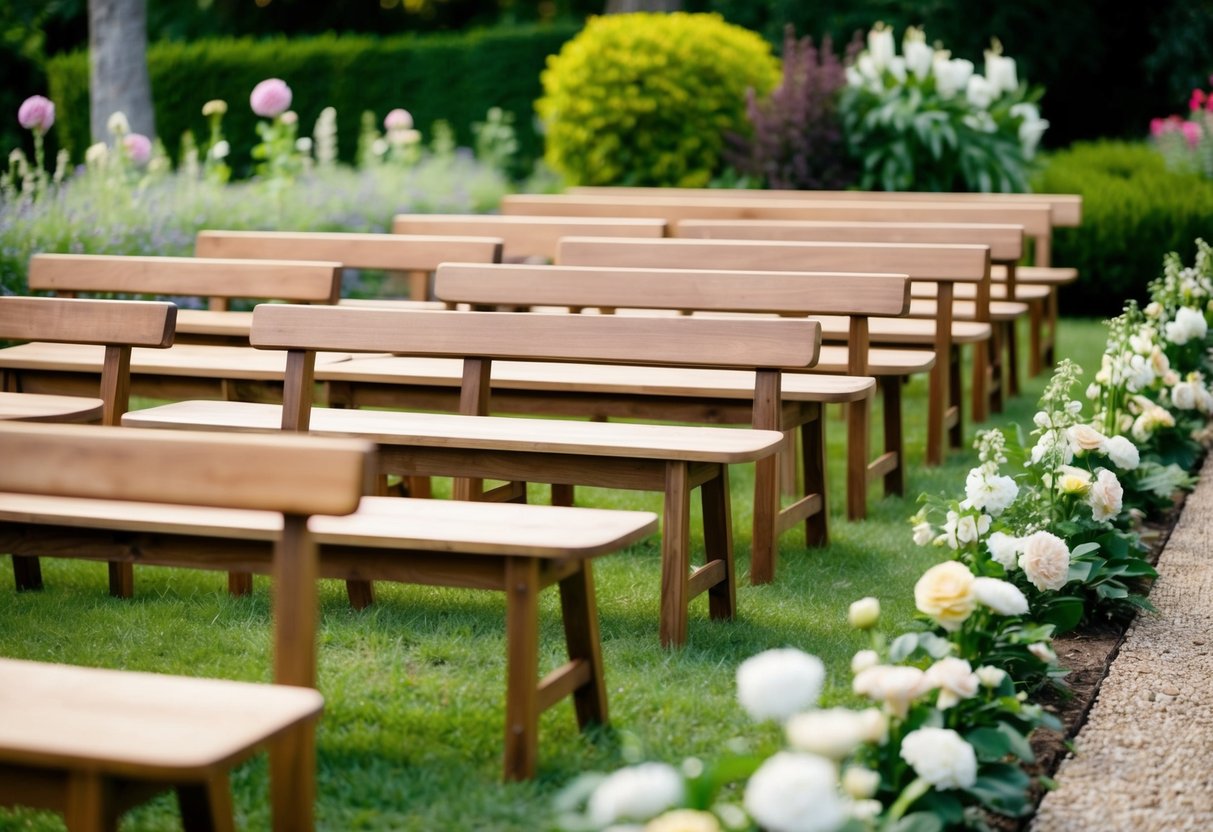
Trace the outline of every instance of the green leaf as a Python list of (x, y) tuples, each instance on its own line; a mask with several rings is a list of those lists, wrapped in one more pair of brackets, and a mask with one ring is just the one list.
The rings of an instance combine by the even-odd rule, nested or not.
[(981, 772), (974, 785), (966, 790), (987, 807), (997, 812), (1015, 817), (1024, 815), (1032, 809), (1026, 794), (1030, 785), (1030, 779), (1018, 766), (1009, 764), (995, 764), (982, 767)]
[(1076, 561), (1072, 560), (1070, 564), (1067, 582), (1073, 581), (1086, 582), (1090, 579), (1094, 564), (1088, 561)]
[(1026, 736), (1007, 723), (1000, 723), (996, 729), (1007, 739), (1011, 752), (1022, 761), (1028, 763), (1034, 762), (1035, 756), (1030, 743)]
[(1012, 751), (1011, 740), (997, 728), (981, 727), (967, 733), (964, 738), (974, 749), (979, 759), (992, 762), (1001, 760)]
[(1076, 627), (1082, 619), (1084, 612), (1084, 604), (1082, 598), (1071, 596), (1061, 596), (1051, 600), (1039, 615), (1042, 619), (1053, 626), (1057, 632), (1066, 632)]
[(1081, 557), (1089, 553), (1097, 551), (1100, 549), (1100, 543), (1092, 541), (1077, 545), (1071, 552), (1071, 557), (1074, 558)]
[(889, 661), (895, 663), (903, 660), (917, 649), (919, 642), (919, 634), (915, 633), (906, 633), (894, 639), (889, 648)]
[(933, 813), (925, 812), (917, 812), (904, 816), (891, 826), (887, 827), (885, 832), (943, 832), (944, 826), (942, 820)]
[(1129, 593), (1128, 589), (1116, 583), (1100, 584), (1096, 589), (1096, 593), (1099, 598), (1105, 600), (1116, 600), (1128, 598)]

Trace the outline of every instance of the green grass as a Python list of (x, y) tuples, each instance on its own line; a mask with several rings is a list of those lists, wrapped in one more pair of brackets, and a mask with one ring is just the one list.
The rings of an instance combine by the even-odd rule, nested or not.
[[(886, 631), (901, 629), (913, 616), (912, 584), (940, 552), (913, 546), (907, 523), (921, 491), (957, 493), (975, 456), (967, 447), (936, 469), (922, 467), (926, 385), (919, 379), (906, 387), (908, 498), (878, 499), (868, 520), (854, 524), (843, 519), (842, 415), (829, 413), (832, 545), (807, 551), (799, 531), (782, 540), (777, 581), (757, 588), (747, 584), (752, 471), (740, 466), (733, 474), (734, 525), (739, 562), (738, 619), (712, 623), (702, 597), (692, 604), (689, 646), (678, 652), (662, 650), (657, 643), (659, 564), (655, 539), (598, 561), (597, 582), (612, 728), (579, 735), (570, 704), (561, 703), (541, 719), (539, 776), (531, 783), (501, 784), (504, 679), (503, 599), (497, 594), (380, 584), (378, 604), (361, 614), (348, 609), (341, 583), (322, 584), (320, 687), (328, 700), (318, 736), (318, 826), (329, 830), (533, 830), (549, 828), (551, 797), (581, 771), (614, 769), (638, 756), (675, 762), (692, 755), (711, 758), (736, 736), (765, 751), (781, 742), (775, 727), (752, 725), (734, 701), (734, 670), (744, 658), (769, 647), (793, 645), (821, 656), (829, 668), (828, 702), (850, 697), (848, 663), (861, 638), (845, 624), (846, 605), (864, 595), (880, 597)], [(45, 591), (16, 595), (7, 555), (0, 558), (0, 656), (248, 680), (269, 680), (269, 582), (260, 578), (251, 598), (226, 597), (220, 573), (150, 568), (138, 569), (135, 600), (109, 599), (102, 564), (44, 559)], [(240, 829), (268, 828), (267, 769), (263, 755), (236, 771), (233, 787)], [(1066, 320), (1060, 334), (1060, 353), (1092, 371), (1103, 348), (1104, 328), (1096, 321)], [(174, 801), (166, 797), (127, 815), (122, 830), (180, 828)], [(557, 597), (551, 590), (543, 598), (542, 658), (545, 670), (562, 661)], [(656, 509), (660, 500), (654, 495), (581, 489), (578, 502), (590, 506)], [(1028, 424), (1047, 375), (1025, 380), (1024, 392), (989, 424)], [(0, 830), (62, 830), (61, 820), (45, 812), (0, 812)]]

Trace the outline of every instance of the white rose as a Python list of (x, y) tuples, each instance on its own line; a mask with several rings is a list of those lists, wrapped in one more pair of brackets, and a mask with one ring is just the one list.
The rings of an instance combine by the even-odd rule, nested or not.
[(932, 618), (947, 631), (956, 631), (971, 614), (976, 603), (972, 593), (973, 576), (967, 566), (955, 561), (948, 561), (928, 569), (915, 584), (914, 595), (917, 609)]
[(977, 764), (974, 748), (954, 730), (939, 728), (919, 728), (903, 738), (900, 756), (913, 767), (917, 776), (928, 782), (937, 789), (968, 788), (976, 782)]
[(1068, 581), (1070, 553), (1064, 541), (1047, 531), (1037, 531), (1024, 539), (1022, 552), (1019, 558), (1019, 565), (1030, 582), (1040, 590), (1058, 590)]
[(932, 542), (934, 538), (934, 530), (929, 522), (924, 521), (913, 526), (913, 542), (919, 546), (925, 546)]
[(966, 660), (954, 657), (946, 657), (935, 662), (926, 670), (926, 679), (929, 685), (940, 690), (936, 706), (941, 710), (949, 709), (964, 699), (970, 698), (976, 694), (979, 687), (979, 679), (972, 671), (970, 663)]
[(757, 824), (769, 832), (832, 832), (846, 820), (846, 807), (838, 789), (837, 773), (832, 763), (815, 755), (782, 751), (767, 759), (751, 777), (745, 788), (743, 803), (746, 810)]
[(1101, 468), (1098, 472), (1096, 478), (1088, 496), (1088, 503), (1092, 510), (1093, 519), (1100, 521), (1112, 519), (1120, 513), (1123, 507), (1123, 488), (1115, 474), (1109, 470)]
[(1197, 402), (1196, 390), (1193, 384), (1185, 381), (1176, 384), (1171, 390), (1170, 397), (1172, 405), (1179, 410), (1192, 410), (1196, 408)]
[(852, 754), (866, 738), (865, 722), (858, 712), (843, 708), (833, 708), (824, 710), (815, 710), (795, 715), (788, 720), (785, 730), (789, 745), (796, 750), (815, 754), (835, 760), (840, 760)]
[(1012, 571), (1017, 567), (1018, 559), (1022, 545), (1021, 539), (1001, 532), (993, 532), (986, 541), (986, 546), (992, 558), (1008, 571)]
[(853, 691), (858, 694), (883, 703), (893, 715), (903, 719), (907, 715), (910, 702), (930, 689), (923, 671), (918, 668), (907, 666), (878, 665), (867, 669), (856, 675), (853, 681)]
[(1081, 424), (1077, 424), (1069, 427), (1066, 431), (1066, 437), (1074, 453), (1097, 451), (1102, 453), (1106, 447), (1107, 438), (1101, 432), (1090, 426)]
[(854, 628), (864, 630), (870, 629), (876, 625), (880, 616), (880, 604), (878, 599), (874, 597), (866, 597), (850, 604), (848, 611), (848, 622)]
[(738, 701), (755, 721), (771, 719), (782, 721), (796, 713), (817, 704), (823, 687), (825, 671), (822, 661), (817, 657), (793, 648), (770, 649), (747, 659), (738, 666), (736, 674)]
[(978, 603), (988, 608), (999, 615), (1022, 615), (1027, 613), (1029, 608), (1027, 600), (1022, 591), (1012, 583), (1000, 579), (985, 577), (977, 577), (974, 582), (974, 595)]
[(1003, 682), (1007, 676), (1006, 670), (988, 665), (977, 668), (975, 672), (982, 686), (991, 689), (998, 688)]
[(1119, 435), (1108, 438), (1107, 455), (1114, 465), (1126, 471), (1136, 469), (1140, 463), (1140, 454), (1135, 444), (1125, 437)]
[(682, 802), (685, 794), (684, 782), (680, 773), (671, 765), (650, 762), (624, 768), (608, 776), (592, 793), (587, 804), (587, 814), (598, 827), (603, 827), (620, 820), (645, 821)]
[(851, 798), (857, 800), (863, 800), (873, 797), (880, 786), (880, 776), (878, 772), (858, 766), (848, 766), (842, 775), (842, 790)]
[(977, 518), (971, 515), (967, 514), (958, 519), (956, 530), (956, 538), (959, 544), (965, 544), (977, 541), (979, 535)]
[(857, 674), (868, 668), (878, 665), (880, 661), (879, 656), (875, 650), (867, 649), (856, 652), (851, 661), (851, 670), (853, 674)]

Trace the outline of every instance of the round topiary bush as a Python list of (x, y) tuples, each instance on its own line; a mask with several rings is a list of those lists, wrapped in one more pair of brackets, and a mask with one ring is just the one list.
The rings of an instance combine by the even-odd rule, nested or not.
[(639, 13), (591, 18), (585, 28), (552, 57), (541, 77), (544, 95), (535, 105), (546, 129), (546, 161), (573, 184), (704, 186), (719, 171), (725, 132), (746, 132), (746, 89), (751, 87), (763, 97), (779, 82), (779, 66), (767, 42), (754, 32), (725, 23), (718, 14), (661, 14)]

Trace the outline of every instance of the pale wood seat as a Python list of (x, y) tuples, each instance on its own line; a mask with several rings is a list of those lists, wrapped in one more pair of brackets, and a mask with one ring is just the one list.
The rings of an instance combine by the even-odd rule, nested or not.
[[(432, 301), (431, 276), (439, 263), (446, 261), (477, 262), (500, 262), (504, 243), (501, 235), (469, 231), (452, 234), (442, 231), (406, 235), (379, 233), (202, 230), (195, 237), (195, 255), (200, 258), (300, 259), (337, 261), (343, 268), (383, 270), (389, 274), (388, 292), (395, 292), (393, 280), (407, 285), (408, 304), (418, 308), (442, 308), (442, 304)], [(360, 303), (365, 301), (342, 299), (344, 303)]]
[[(555, 259), (559, 240), (567, 235), (659, 238), (667, 235), (666, 223), (661, 219), (613, 217), (594, 218), (549, 216), (515, 216), (472, 214), (397, 214), (393, 220), (393, 232), (397, 234), (417, 235), (436, 234), (473, 234), (499, 237), (503, 242), (503, 258), (504, 262), (543, 261), (550, 262)], [(444, 258), (450, 262), (477, 262), (474, 258), (451, 256)]]
[[(934, 322), (876, 318), (869, 321), (869, 337), (876, 343), (916, 346), (929, 339), (935, 359), (930, 375), (927, 422), (927, 463), (942, 463), (946, 436), (958, 447), (962, 436), (959, 372), (956, 345), (957, 332), (970, 328), (974, 342), (990, 338), (993, 331), (987, 322), (952, 322), (950, 294), (953, 283), (966, 282), (989, 287), (989, 250), (988, 246), (873, 243), (831, 243), (695, 239), (631, 240), (620, 238), (566, 238), (561, 244), (559, 262), (564, 265), (630, 267), (635, 268), (661, 267), (769, 271), (813, 271), (902, 273), (918, 279), (933, 279), (939, 283), (941, 294), (940, 313)], [(881, 378), (881, 390), (887, 398), (886, 413), (900, 408), (900, 384), (904, 375)], [(821, 319), (824, 339), (845, 341), (850, 335), (845, 320)], [(975, 350), (976, 381), (983, 383), (991, 375), (986, 368), (990, 354), (983, 345)], [(983, 386), (973, 400), (985, 401), (987, 397)], [(904, 337), (907, 330), (915, 331), (913, 342)]]
[[(243, 403), (177, 403), (128, 414), (125, 424), (228, 430), (315, 430), (368, 437), (379, 443), (382, 474), (456, 476), (455, 497), (525, 501), (525, 482), (654, 490), (664, 492), (660, 637), (664, 645), (680, 645), (686, 640), (689, 599), (707, 591), (712, 618), (732, 618), (736, 606), (727, 465), (773, 457), (784, 436), (777, 430), (784, 405), (778, 392), (782, 368), (811, 366), (817, 358), (819, 327), (812, 321), (657, 321), (574, 316), (543, 316), (480, 312), (427, 312), (411, 310), (262, 304), (254, 311), (253, 346), (289, 350), (284, 406), (257, 408)], [(754, 413), (752, 429), (601, 423), (489, 417), (491, 365), (505, 360), (748, 369), (748, 403)], [(315, 352), (339, 346), (350, 351), (386, 352), (425, 358), (455, 358), (461, 363), (460, 416), (312, 409), (310, 393)], [(769, 535), (802, 521), (825, 528), (824, 477), (811, 494), (776, 517), (764, 516), (761, 528)], [(690, 571), (690, 495), (700, 488), (707, 564)], [(370, 586), (351, 585), (351, 597), (357, 605), (371, 602)], [(774, 540), (756, 542), (755, 554), (774, 559)], [(482, 478), (507, 479), (507, 484), (485, 495)], [(756, 516), (776, 508), (773, 500), (755, 506)], [(396, 395), (395, 406), (410, 406), (409, 398)], [(398, 364), (413, 358), (377, 359)]]
[(39, 422), (84, 423), (95, 423), (101, 421), (105, 404), (102, 399), (79, 396), (64, 396), (0, 391), (0, 420)]

